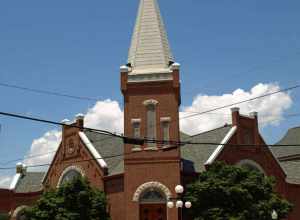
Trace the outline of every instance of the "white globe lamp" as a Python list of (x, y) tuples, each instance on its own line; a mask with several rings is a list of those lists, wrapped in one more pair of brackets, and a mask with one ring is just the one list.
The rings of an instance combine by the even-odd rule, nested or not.
[(184, 190), (183, 186), (179, 185), (178, 184), (175, 188), (175, 192), (178, 194), (182, 194)]
[(183, 202), (180, 200), (179, 199), (176, 203), (176, 208), (182, 208), (183, 206)]
[(185, 207), (188, 209), (190, 209), (192, 206), (191, 202), (187, 201), (186, 203), (185, 201)]
[(171, 209), (174, 207), (174, 203), (171, 201), (170, 200), (167, 204), (167, 207)]

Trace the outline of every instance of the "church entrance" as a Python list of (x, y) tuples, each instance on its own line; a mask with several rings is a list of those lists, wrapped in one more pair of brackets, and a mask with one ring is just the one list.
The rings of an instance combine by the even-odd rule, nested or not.
[(140, 207), (140, 220), (167, 220), (166, 205), (164, 204), (141, 204)]
[(158, 190), (153, 188), (151, 188), (142, 193), (142, 194), (140, 198), (140, 220), (167, 220), (167, 213), (166, 202), (167, 202), (166, 198), (164, 194)]

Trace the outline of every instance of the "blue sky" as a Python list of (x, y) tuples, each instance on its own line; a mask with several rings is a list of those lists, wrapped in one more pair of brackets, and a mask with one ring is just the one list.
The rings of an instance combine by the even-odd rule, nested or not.
[[(126, 63), (128, 49), (138, 6), (138, 0), (122, 1), (118, 0), (102, 1), (60, 1), (56, 0), (48, 1), (29, 0), (25, 1), (0, 1), (0, 82), (82, 96), (93, 97), (103, 100), (107, 99), (116, 100), (122, 105), (122, 97), (119, 87), (119, 66)], [(281, 88), (292, 86), (299, 82), (300, 60), (300, 30), (299, 26), (300, 16), (300, 1), (294, 0), (281, 1), (277, 0), (229, 1), (210, 1), (188, 0), (182, 1), (160, 0), (159, 4), (167, 28), (169, 39), (174, 56), (181, 65), (182, 95), (183, 106), (190, 106), (196, 95), (203, 94), (220, 96), (240, 88), (247, 91), (259, 83), (277, 82)], [(65, 118), (73, 118), (75, 114), (86, 111), (96, 104), (91, 101), (81, 101), (32, 93), (0, 87), (1, 98), (0, 111), (19, 113), (59, 121)], [(57, 128), (47, 125), (12, 119), (0, 116), (1, 129), (0, 138), (0, 162), (22, 157), (29, 151), (33, 139), (41, 137), (45, 132)], [(270, 125), (262, 128), (263, 135), (270, 144), (279, 140), (288, 128), (300, 125), (300, 117), (285, 119), (277, 126)], [(299, 89), (291, 92), (293, 105), (283, 113), (299, 113), (300, 102)]]

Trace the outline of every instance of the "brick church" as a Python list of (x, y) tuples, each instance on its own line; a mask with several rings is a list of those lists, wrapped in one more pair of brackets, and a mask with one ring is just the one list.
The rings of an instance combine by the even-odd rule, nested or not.
[[(120, 68), (120, 79), (121, 89), (124, 99), (124, 136), (136, 138), (146, 137), (150, 139), (199, 142), (211, 142), (220, 143), (220, 146), (210, 145), (190, 145), (178, 147), (168, 144), (147, 143), (142, 145), (124, 144), (122, 139), (93, 132), (84, 129), (84, 115), (77, 115), (71, 127), (66, 124), (62, 129), (62, 140), (50, 167), (46, 173), (28, 172), (23, 164), (17, 164), (15, 176), (9, 189), (0, 189), (0, 213), (10, 213), (12, 219), (21, 219), (19, 214), (21, 210), (35, 202), (43, 191), (50, 187), (55, 188), (75, 176), (81, 175), (88, 178), (92, 185), (105, 191), (109, 204), (109, 210), (112, 220), (180, 220), (177, 208), (168, 208), (166, 204), (169, 199), (176, 196), (174, 188), (179, 184), (183, 185), (205, 170), (207, 166), (219, 160), (239, 166), (245, 166), (276, 178), (277, 182), (276, 190), (296, 206), (290, 216), (288, 220), (300, 220), (300, 148), (292, 145), (300, 144), (300, 127), (288, 130), (286, 136), (278, 143), (291, 146), (269, 148), (258, 130), (258, 114), (254, 112), (247, 115), (241, 115), (238, 108), (232, 108), (232, 123), (207, 132), (191, 136), (179, 131), (179, 108), (181, 103), (180, 84), (180, 66), (173, 58), (159, 8), (157, 0), (141, 0), (129, 52), (128, 63)], [(124, 155), (116, 157), (109, 157), (113, 155)], [(250, 146), (238, 146), (245, 144)]]

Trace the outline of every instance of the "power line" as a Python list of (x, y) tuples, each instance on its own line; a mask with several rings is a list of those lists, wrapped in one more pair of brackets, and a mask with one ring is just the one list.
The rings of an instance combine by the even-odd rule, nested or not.
[[(118, 135), (114, 133), (104, 130), (82, 127), (72, 124), (73, 125), (69, 125), (65, 123), (48, 120), (43, 119), (39, 118), (31, 117), (18, 114), (11, 113), (5, 112), (0, 112), (0, 115), (27, 120), (28, 120), (55, 125), (61, 126), (76, 127), (74, 128), (84, 129), (92, 132), (101, 133), (108, 135), (120, 137), (124, 137), (122, 135)], [(269, 93), (249, 99), (234, 103), (228, 105), (222, 106), (216, 108), (201, 112), (186, 116), (179, 119), (180, 120), (193, 117), (200, 115), (205, 114), (236, 105), (256, 100), (257, 99), (265, 98), (265, 97), (280, 93), (295, 89), (300, 87), (300, 85), (298, 85), (270, 93)], [(177, 121), (177, 119), (176, 119), (172, 121), (173, 123)]]
[(121, 135), (117, 135), (116, 133), (110, 132), (106, 130), (95, 129), (93, 128), (83, 127), (72, 124), (68, 124), (61, 122), (52, 121), (39, 118), (31, 117), (18, 114), (11, 113), (5, 112), (0, 112), (0, 115), (21, 119), (44, 123), (60, 126), (64, 126), (76, 128), (98, 133), (106, 135), (121, 137)]
[(263, 95), (254, 97), (254, 98), (247, 99), (242, 101), (230, 104), (224, 106), (218, 107), (208, 110), (201, 112), (186, 116), (180, 118), (179, 120), (185, 119), (193, 117), (200, 115), (209, 113), (215, 111), (226, 108), (241, 104), (252, 101), (263, 98), (280, 93), (286, 92), (300, 87), (300, 85), (296, 85), (296, 86), (291, 87), (276, 91), (275, 92), (267, 93)]
[[(240, 147), (287, 147), (292, 145), (274, 144), (276, 145), (265, 145), (245, 144), (226, 144), (210, 142), (197, 142), (181, 141), (183, 142), (177, 141), (159, 141), (155, 140), (155, 143), (165, 143), (167, 142), (172, 144), (170, 148), (169, 149), (173, 149), (172, 145), (176, 143), (175, 147), (182, 147), (186, 145), (204, 145), (219, 146)], [(73, 162), (79, 163), (104, 159), (109, 159), (119, 157), (121, 157), (132, 154), (136, 154), (138, 152), (128, 152), (130, 153), (125, 153), (119, 154), (103, 157), (87, 159), (74, 161), (70, 161), (60, 162), (61, 163), (75, 163)], [(49, 166), (53, 164), (51, 163), (46, 163), (44, 164), (30, 165), (26, 167), (29, 168), (35, 168)], [(0, 167), (0, 170), (8, 170), (15, 169), (15, 167)], [(292, 146), (300, 147), (300, 144), (293, 144)], [(166, 149), (161, 149), (167, 152), (168, 148)], [(53, 163), (55, 164), (53, 165), (57, 164), (59, 163)], [(150, 142), (149, 142), (147, 143), (152, 143)]]
[(47, 95), (62, 97), (79, 100), (93, 101), (97, 101), (101, 100), (98, 98), (94, 98), (83, 96), (78, 96), (65, 93), (54, 92), (49, 90), (44, 90), (32, 88), (20, 86), (19, 85), (15, 85), (6, 83), (1, 83), (0, 81), (0, 86), (3, 87), (16, 89), (30, 92), (35, 93)]
[(19, 158), (11, 160), (5, 162), (1, 162), (0, 164), (2, 165), (6, 165), (10, 163), (19, 161), (29, 159), (35, 158), (42, 157), (47, 155), (56, 153), (56, 151), (50, 151), (52, 152), (48, 152), (41, 154), (37, 154), (26, 156), (22, 158)]

